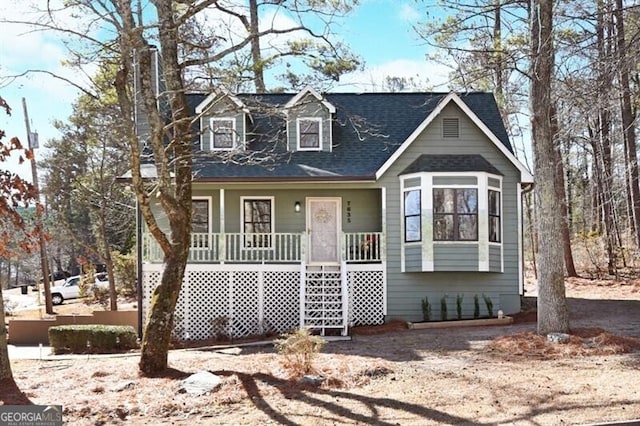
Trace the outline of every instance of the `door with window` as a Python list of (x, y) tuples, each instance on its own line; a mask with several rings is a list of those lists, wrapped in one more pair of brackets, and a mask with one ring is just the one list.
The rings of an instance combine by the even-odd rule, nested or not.
[(338, 264), (340, 260), (340, 241), (339, 234), (341, 227), (341, 205), (339, 198), (307, 198), (307, 227), (309, 240), (308, 249), (308, 264)]

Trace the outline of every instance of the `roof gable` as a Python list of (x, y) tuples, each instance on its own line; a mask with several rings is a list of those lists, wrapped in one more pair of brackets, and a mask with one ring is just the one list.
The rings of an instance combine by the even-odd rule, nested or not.
[(245, 104), (235, 95), (225, 88), (226, 87), (221, 86), (210, 94), (195, 107), (195, 114), (201, 114), (207, 110), (210, 106), (224, 98), (228, 99), (240, 110), (246, 113), (249, 113), (249, 111)]
[(315, 98), (326, 107), (328, 111), (332, 114), (336, 112), (336, 108), (330, 103), (319, 93), (316, 90), (309, 86), (307, 86), (300, 92), (289, 100), (284, 106), (285, 110), (290, 109), (301, 103), (307, 95), (311, 95)]
[[(393, 154), (387, 160), (376, 173), (376, 179), (380, 178), (388, 169), (407, 149), (418, 137), (440, 114), (444, 109), (448, 105), (452, 102), (456, 104), (489, 139), (509, 160), (521, 173), (521, 182), (526, 183), (533, 182), (533, 177), (526, 167), (517, 159), (513, 153), (503, 125), (500, 118), (500, 125), (494, 125), (493, 130), (489, 128), (476, 112), (483, 111), (479, 107), (474, 110), (468, 106), (458, 94), (451, 92), (442, 99), (438, 104)], [(503, 133), (500, 139), (496, 133)], [(495, 100), (493, 104), (495, 107)]]

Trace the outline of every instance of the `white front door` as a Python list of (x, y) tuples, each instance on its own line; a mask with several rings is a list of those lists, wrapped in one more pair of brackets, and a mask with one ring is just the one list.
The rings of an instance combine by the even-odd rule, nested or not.
[(308, 250), (308, 264), (339, 264), (340, 260), (340, 244), (339, 231), (341, 228), (341, 203), (340, 198), (307, 198), (307, 217), (306, 219), (309, 239)]

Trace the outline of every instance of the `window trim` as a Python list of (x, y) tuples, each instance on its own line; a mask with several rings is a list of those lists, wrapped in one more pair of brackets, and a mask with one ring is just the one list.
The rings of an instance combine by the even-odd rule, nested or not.
[[(236, 118), (224, 116), (225, 117), (209, 117), (209, 133), (210, 151), (231, 151), (237, 148), (237, 143)], [(231, 131), (232, 147), (215, 147), (214, 142), (214, 134), (215, 136), (214, 127), (215, 129), (214, 123), (222, 121), (231, 121), (232, 123)]]
[[(423, 196), (422, 192), (422, 188), (418, 187), (410, 187), (408, 188), (403, 188), (402, 195), (402, 216), (403, 220), (402, 225), (403, 242), (406, 244), (410, 244), (421, 243), (423, 239), (422, 236), (422, 200)], [(419, 206), (418, 213), (408, 216), (406, 213), (406, 199), (407, 193), (417, 191), (419, 199), (418, 198)], [(415, 217), (417, 216), (419, 221), (418, 234), (418, 239), (414, 240), (407, 240), (407, 217)]]
[[(319, 117), (298, 117), (296, 120), (296, 125), (297, 151), (321, 151), (323, 148), (323, 118)], [(318, 122), (318, 147), (302, 147), (301, 144), (301, 135), (302, 137), (301, 128), (301, 124), (306, 121)]]
[[(502, 213), (502, 190), (499, 188), (490, 187), (490, 185), (487, 189), (487, 206), (488, 228), (488, 238), (489, 244), (501, 244), (503, 239), (502, 230), (502, 220), (503, 222)], [(490, 196), (491, 192), (496, 192), (498, 199), (498, 206), (496, 215), (491, 213), (491, 198)], [(498, 222), (497, 229), (497, 233), (498, 235), (497, 240), (491, 240), (491, 218), (497, 218)]]
[[(275, 233), (275, 196), (240, 196), (240, 229), (242, 236), (242, 244), (244, 249), (268, 249), (272, 248), (274, 239), (273, 236)], [(254, 234), (253, 232), (246, 232), (245, 229), (244, 205), (246, 201), (264, 201), (266, 200), (270, 201), (270, 233), (258, 233), (261, 234), (270, 234), (266, 245), (257, 245), (247, 244), (250, 242), (247, 235)]]
[[(207, 212), (207, 229), (208, 229), (207, 233), (211, 234), (212, 232), (212, 197), (210, 196), (192, 196), (192, 202), (195, 201), (206, 201), (208, 205)], [(193, 217), (192, 219), (191, 226), (193, 225)]]

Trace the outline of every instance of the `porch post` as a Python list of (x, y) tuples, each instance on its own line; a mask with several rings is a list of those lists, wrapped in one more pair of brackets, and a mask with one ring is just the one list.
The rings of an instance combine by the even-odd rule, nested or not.
[(219, 227), (220, 225), (219, 242), (218, 240), (219, 248), (218, 259), (222, 265), (227, 258), (226, 253), (226, 247), (225, 224), (225, 190), (221, 188), (219, 191)]

